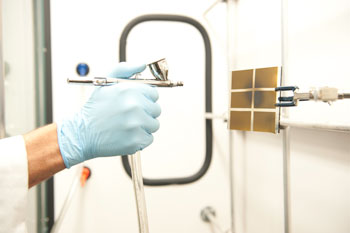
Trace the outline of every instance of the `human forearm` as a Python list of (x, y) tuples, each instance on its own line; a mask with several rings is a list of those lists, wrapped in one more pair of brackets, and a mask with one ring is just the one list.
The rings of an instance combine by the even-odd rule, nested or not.
[(51, 124), (38, 129), (24, 135), (24, 138), (26, 146), (28, 162), (28, 180), (29, 188), (49, 178), (56, 173), (64, 169), (65, 167), (60, 151), (58, 144), (57, 135), (57, 128), (56, 124)]

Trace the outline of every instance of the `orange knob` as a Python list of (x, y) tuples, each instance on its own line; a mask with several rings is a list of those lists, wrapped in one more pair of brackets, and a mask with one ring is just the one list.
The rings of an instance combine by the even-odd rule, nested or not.
[(83, 188), (86, 182), (90, 177), (91, 176), (91, 172), (90, 168), (89, 168), (85, 166), (84, 166), (82, 170), (82, 171), (81, 175), (80, 180), (81, 185)]

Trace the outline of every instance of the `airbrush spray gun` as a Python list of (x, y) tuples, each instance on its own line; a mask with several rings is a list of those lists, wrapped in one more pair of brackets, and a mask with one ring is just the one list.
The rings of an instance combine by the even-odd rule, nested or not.
[[(116, 78), (100, 77), (96, 77), (92, 79), (67, 79), (68, 84), (85, 84), (99, 86), (104, 86), (113, 85), (118, 83), (129, 82), (134, 82), (148, 84), (153, 86), (162, 87), (174, 87), (183, 86), (183, 82), (175, 82), (168, 80), (168, 66), (165, 58), (151, 63), (147, 65), (151, 72), (154, 77), (153, 79), (139, 79), (140, 76), (139, 73), (128, 79)], [(140, 156), (140, 152), (139, 151), (132, 155), (128, 155), (131, 165), (131, 170), (135, 196), (138, 216), (139, 230), (140, 233), (149, 233), (148, 220), (145, 199), (143, 181)]]
[(183, 82), (173, 82), (168, 79), (168, 68), (166, 60), (167, 59), (163, 59), (153, 62), (147, 65), (154, 77), (154, 79), (139, 79), (139, 74), (137, 74), (132, 77), (128, 79), (116, 78), (100, 77), (96, 77), (92, 79), (67, 79), (68, 84), (88, 84), (98, 86), (104, 86), (111, 85), (124, 82), (133, 82), (148, 84), (153, 86), (162, 87), (172, 87), (183, 86)]

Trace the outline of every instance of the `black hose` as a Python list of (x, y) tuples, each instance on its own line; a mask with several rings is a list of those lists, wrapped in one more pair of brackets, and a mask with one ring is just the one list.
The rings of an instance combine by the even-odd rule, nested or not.
[[(212, 113), (212, 59), (210, 39), (206, 30), (199, 22), (191, 18), (185, 16), (175, 15), (151, 14), (153, 15), (144, 15), (136, 18), (127, 24), (122, 33), (119, 46), (119, 62), (126, 61), (126, 54), (127, 38), (131, 30), (138, 24), (149, 21), (159, 21), (180, 22), (189, 24), (196, 28), (200, 33), (203, 39), (205, 47), (205, 107), (206, 113)], [(145, 178), (143, 179), (144, 185), (153, 186), (160, 186), (171, 185), (188, 184), (196, 181), (205, 175), (209, 168), (212, 158), (213, 140), (212, 123), (212, 119), (205, 119), (206, 131), (206, 152), (204, 162), (201, 168), (194, 174), (188, 177), (157, 179), (151, 179)], [(122, 156), (122, 164), (129, 177), (131, 177), (131, 168), (127, 156)]]

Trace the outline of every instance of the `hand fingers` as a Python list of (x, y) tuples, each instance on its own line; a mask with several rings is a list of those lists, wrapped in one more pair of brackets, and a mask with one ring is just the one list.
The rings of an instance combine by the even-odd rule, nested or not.
[(151, 101), (147, 98), (144, 102), (144, 109), (146, 113), (147, 113), (154, 118), (155, 118), (159, 117), (161, 113), (161, 109), (159, 104), (157, 103), (153, 103), (155, 102)]
[(147, 116), (145, 120), (146, 121), (143, 127), (146, 132), (150, 134), (155, 132), (159, 129), (160, 125), (159, 121), (158, 120), (153, 118), (148, 115)]
[[(114, 90), (117, 89), (126, 90), (130, 93), (135, 93), (135, 90), (141, 96), (146, 98), (146, 100), (141, 100), (142, 103), (146, 104), (146, 108), (150, 108), (150, 111), (146, 111), (154, 117), (158, 117), (160, 114), (160, 109), (159, 105), (151, 105), (153, 102), (153, 104), (158, 100), (159, 96), (157, 89), (157, 88), (150, 86), (151, 85), (136, 83), (129, 82), (127, 83), (122, 83), (115, 85), (104, 87), (107, 91), (108, 88), (110, 92), (115, 93), (119, 93)], [(130, 90), (131, 92), (128, 91)]]
[(137, 152), (138, 151), (142, 150), (152, 144), (154, 139), (153, 135), (146, 132), (144, 132), (143, 139), (139, 145), (139, 148), (137, 148)]
[(126, 62), (122, 62), (117, 65), (116, 66), (108, 76), (112, 78), (127, 78), (137, 73), (139, 73), (143, 71), (146, 67), (146, 65), (144, 64), (133, 64)]
[(158, 88), (153, 87), (149, 85), (143, 84), (141, 84), (139, 88), (144, 96), (146, 96), (146, 97), (154, 102), (156, 102), (158, 100), (159, 96), (157, 89)]

